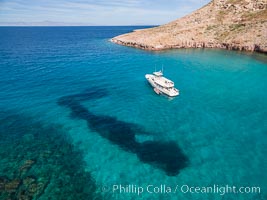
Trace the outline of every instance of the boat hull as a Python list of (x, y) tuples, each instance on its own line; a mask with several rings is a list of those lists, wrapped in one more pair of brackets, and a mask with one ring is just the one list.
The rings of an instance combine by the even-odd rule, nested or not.
[(169, 88), (169, 89), (161, 87), (156, 84), (154, 80), (155, 80), (156, 77), (154, 75), (150, 74), (146, 74), (145, 77), (152, 87), (157, 89), (158, 90), (162, 93), (168, 96), (173, 97), (178, 96), (179, 94), (179, 90), (178, 90), (175, 88)]

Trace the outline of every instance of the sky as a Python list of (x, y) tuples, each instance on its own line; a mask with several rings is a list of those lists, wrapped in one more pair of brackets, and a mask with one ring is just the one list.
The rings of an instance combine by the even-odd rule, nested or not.
[(0, 24), (15, 24), (19, 23), (47, 25), (55, 23), (65, 25), (63, 24), (69, 25), (73, 24), (82, 25), (157, 25), (164, 24), (190, 13), (206, 4), (211, 0), (0, 0)]

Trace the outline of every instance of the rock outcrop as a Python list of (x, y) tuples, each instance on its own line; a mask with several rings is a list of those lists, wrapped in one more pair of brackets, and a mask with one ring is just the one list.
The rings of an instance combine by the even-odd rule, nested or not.
[(147, 50), (159, 50), (177, 48), (220, 48), (234, 50), (257, 51), (267, 53), (267, 0), (212, 0), (210, 3), (190, 14), (167, 24), (152, 28), (136, 30), (134, 32), (118, 36), (111, 39), (112, 42), (123, 45), (130, 46)]

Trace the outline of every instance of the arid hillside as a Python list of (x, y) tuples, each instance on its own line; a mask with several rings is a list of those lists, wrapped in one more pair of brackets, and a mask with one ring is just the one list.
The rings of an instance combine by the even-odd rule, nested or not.
[(186, 16), (164, 25), (153, 28), (139, 30), (112, 38), (111, 41), (118, 44), (149, 50), (159, 50), (175, 48), (219, 48), (252, 51), (267, 52), (267, 0), (213, 0), (205, 6)]

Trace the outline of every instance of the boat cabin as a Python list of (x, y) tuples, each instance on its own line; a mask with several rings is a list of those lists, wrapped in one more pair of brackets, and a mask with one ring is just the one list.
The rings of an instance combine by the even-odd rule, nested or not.
[(157, 71), (159, 72), (153, 72), (154, 75), (158, 77), (162, 77), (163, 75), (162, 71)]

